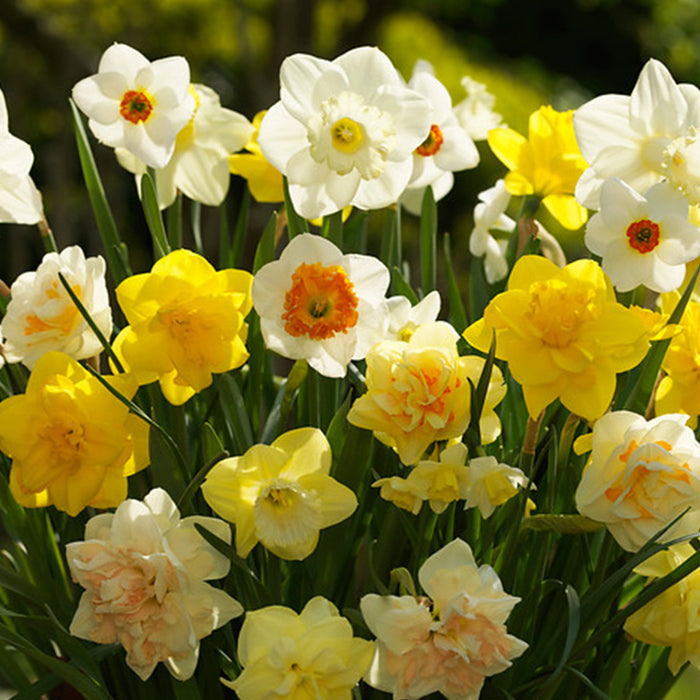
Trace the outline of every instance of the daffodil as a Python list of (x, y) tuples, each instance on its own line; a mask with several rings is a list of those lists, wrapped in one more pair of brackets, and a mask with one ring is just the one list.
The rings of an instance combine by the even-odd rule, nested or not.
[(364, 680), (374, 688), (393, 694), (394, 698), (417, 699), (439, 692), (450, 700), (478, 698), (486, 677), (504, 672), (529, 645), (507, 632), (505, 622), (512, 609), (521, 599), (504, 593), (500, 579), (494, 569), (486, 565), (477, 567), (469, 544), (456, 538), (426, 560), (419, 570), (419, 582), (429, 599), (368, 594), (361, 599), (360, 606), (365, 622), (377, 639), (371, 667)]
[(342, 700), (353, 700), (353, 690), (372, 660), (373, 642), (354, 637), (352, 627), (331, 602), (320, 596), (309, 600), (299, 614), (284, 606), (276, 605), (247, 612), (238, 640), (238, 657), (243, 667), (242, 673), (233, 681), (221, 680), (225, 685), (233, 689), (241, 700), (259, 700), (263, 698), (275, 698), (279, 700), (301, 700), (307, 698)]
[[(16, 501), (26, 507), (40, 507), (52, 505), (74, 517), (88, 505), (98, 508), (118, 506), (127, 497), (127, 477), (149, 465), (148, 426), (75, 360), (60, 352), (48, 352), (39, 359), (31, 373), (25, 393), (9, 397), (0, 403), (0, 449), (11, 458), (10, 489)], [(137, 385), (133, 378), (125, 375), (105, 377), (105, 381), (129, 399), (136, 393)]]
[(685, 153), (687, 137), (692, 136), (700, 125), (700, 89), (690, 84), (677, 85), (667, 68), (658, 60), (650, 59), (644, 66), (630, 95), (606, 94), (594, 98), (577, 109), (573, 119), (575, 134), (582, 153), (589, 166), (576, 185), (576, 199), (586, 207), (598, 209), (600, 192), (604, 181), (612, 177), (618, 177), (639, 193), (644, 192), (667, 176), (676, 184), (683, 184), (684, 174), (683, 163), (689, 154)]
[(304, 218), (312, 219), (339, 211), (350, 204), (361, 209), (377, 209), (395, 203), (407, 185), (412, 173), (411, 154), (426, 138), (430, 130), (430, 107), (422, 96), (406, 87), (388, 57), (377, 48), (359, 47), (343, 54), (332, 62), (303, 54), (295, 54), (285, 59), (280, 69), (281, 99), (269, 109), (261, 124), (258, 142), (264, 157), (288, 178), (290, 195), (295, 208)]
[(376, 339), (376, 330), (386, 325), (386, 305), (385, 294), (389, 284), (389, 270), (377, 259), (369, 255), (345, 254), (330, 241), (314, 234), (303, 234), (294, 237), (283, 251), (279, 260), (267, 264), (256, 273), (252, 287), (252, 300), (261, 320), (261, 329), (267, 347), (280, 355), (293, 359), (306, 359), (311, 367), (321, 374), (332, 377), (344, 376), (351, 359), (362, 359)]
[(432, 120), (428, 137), (413, 151), (413, 170), (407, 187), (400, 199), (401, 204), (413, 214), (420, 215), (424, 191), (427, 186), (433, 186), (433, 195), (436, 201), (445, 196), (452, 188), (454, 181), (453, 172), (477, 167), (479, 160), (479, 153), (472, 139), (458, 121), (453, 111), (451, 98), (445, 86), (434, 76), (432, 66), (424, 61), (417, 61), (408, 87), (425, 97), (432, 109)]
[(213, 467), (202, 486), (202, 490), (205, 500), (218, 515), (235, 524), (237, 554), (245, 558), (259, 541), (276, 556), (286, 559), (304, 559), (314, 550), (318, 542), (320, 529), (333, 525), (349, 517), (357, 506), (357, 501), (352, 491), (329, 476), (331, 461), (330, 445), (322, 432), (314, 428), (301, 428), (282, 434), (270, 445), (259, 444), (252, 447), (243, 455), (222, 460)]
[(621, 546), (628, 551), (636, 551), (653, 536), (686, 510), (691, 510), (662, 537), (666, 540), (697, 531), (700, 527), (700, 447), (691, 429), (685, 425), (689, 417), (678, 414), (663, 415), (649, 421), (638, 415), (627, 411), (616, 411), (605, 415), (594, 424), (591, 454), (576, 492), (577, 509), (589, 518), (603, 522)]
[(263, 109), (254, 116), (252, 123), (254, 131), (248, 142), (243, 146), (245, 152), (231, 154), (228, 158), (230, 173), (246, 178), (251, 195), (257, 202), (280, 202), (284, 200), (283, 181), (282, 173), (269, 162), (262, 153), (258, 141), (260, 125), (267, 111)]
[[(433, 442), (462, 436), (471, 420), (470, 382), (477, 384), (485, 361), (475, 356), (459, 357), (452, 327), (442, 321), (420, 325), (407, 341), (383, 341), (373, 346), (367, 355), (366, 393), (355, 400), (347, 416), (349, 422), (359, 427), (372, 430), (376, 438), (395, 449), (404, 464), (411, 465), (419, 461)], [(500, 422), (493, 409), (505, 394), (505, 387), (499, 370), (494, 367), (480, 423), (483, 442), (488, 443), (494, 441), (500, 432)]]
[(33, 155), (30, 145), (10, 133), (7, 107), (3, 92), (0, 91), (0, 222), (27, 224), (38, 224), (44, 217), (41, 197), (29, 173), (33, 163)]
[[(698, 605), (700, 594), (700, 569), (696, 569), (676, 583), (663, 591), (630, 616), (624, 623), (624, 631), (632, 637), (647, 644), (670, 647), (667, 665), (673, 675), (677, 675), (687, 661), (700, 670), (700, 609)], [(689, 542), (671, 546), (649, 558), (634, 569), (635, 573), (648, 577), (649, 583), (672, 572), (696, 552)]]
[(500, 114), (494, 111), (495, 97), (488, 92), (485, 85), (474, 80), (468, 76), (464, 76), (460, 82), (466, 93), (466, 97), (454, 107), (454, 113), (461, 126), (471, 137), (475, 141), (486, 140), (490, 130), (504, 125)]
[(116, 296), (129, 324), (114, 340), (114, 349), (122, 363), (134, 374), (141, 385), (158, 380), (164, 395), (172, 404), (180, 405), (212, 383), (212, 373), (222, 373), (243, 365), (249, 356), (245, 346), (247, 326), (244, 320), (252, 305), (250, 294), (252, 276), (246, 271), (229, 269), (217, 271), (202, 257), (188, 250), (176, 250), (157, 261), (150, 272), (126, 278), (116, 289)]
[(97, 73), (81, 80), (73, 87), (72, 99), (89, 118), (88, 125), (98, 140), (113, 148), (122, 147), (153, 168), (163, 168), (172, 155), (177, 135), (190, 120), (196, 107), (194, 97), (189, 93), (190, 73), (187, 61), (182, 57), (169, 57), (151, 62), (138, 51), (124, 44), (115, 43), (106, 50), (101, 57)]
[(242, 606), (225, 592), (210, 585), (205, 581), (225, 577), (230, 569), (230, 561), (205, 541), (194, 525), (202, 526), (227, 543), (231, 535), (229, 525), (212, 517), (192, 516), (183, 519), (169, 495), (162, 488), (155, 488), (141, 501), (130, 499), (123, 502), (114, 513), (104, 513), (93, 517), (87, 522), (84, 541), (68, 543), (66, 556), (73, 580), (85, 588), (70, 626), (71, 635), (102, 644), (119, 643), (127, 650), (126, 663), (144, 681), (150, 677), (157, 664), (162, 662), (176, 679), (183, 681), (193, 676), (198, 661), (200, 640), (243, 612)]
[(528, 479), (520, 469), (501, 463), (494, 456), (485, 456), (472, 459), (468, 464), (465, 500), (465, 509), (477, 507), (484, 519), (489, 518), (494, 512), (496, 507), (501, 505), (517, 494), (519, 487), (523, 487), (528, 483)]
[(492, 229), (503, 231), (512, 232), (516, 223), (504, 213), (510, 202), (510, 194), (506, 188), (504, 180), (499, 179), (494, 186), (478, 194), (479, 201), (474, 209), (474, 227), (470, 235), (469, 244), (470, 253), (475, 256), (484, 258), (484, 268), (487, 281), (492, 284), (506, 277), (508, 273), (508, 266), (505, 256), (505, 247), (498, 242), (491, 233)]
[[(657, 388), (655, 396), (655, 410), (658, 415), (670, 413), (683, 412), (690, 416), (690, 425), (695, 427), (700, 413), (700, 303), (692, 298), (687, 305), (679, 322), (677, 332), (672, 338), (663, 359), (661, 369), (665, 373)], [(662, 309), (669, 314), (681, 296), (677, 292), (662, 295)]]
[[(190, 120), (177, 134), (173, 154), (165, 165), (155, 171), (158, 199), (161, 210), (168, 207), (175, 201), (178, 191), (193, 200), (209, 206), (217, 206), (222, 203), (228, 191), (230, 177), (228, 161), (229, 154), (242, 148), (249, 140), (254, 128), (243, 115), (221, 106), (219, 95), (207, 85), (195, 84), (190, 86), (189, 90), (195, 101), (195, 110)], [(116, 148), (116, 155), (119, 162), (124, 168), (135, 174), (138, 188), (140, 193), (140, 181), (147, 168), (146, 163), (123, 148)]]
[(534, 195), (542, 199), (542, 203), (565, 228), (574, 230), (580, 228), (587, 221), (587, 210), (574, 199), (574, 192), (579, 178), (586, 168), (586, 163), (577, 144), (572, 121), (573, 111), (558, 112), (549, 106), (543, 106), (530, 115), (528, 139), (510, 128), (495, 128), (488, 133), (488, 143), (491, 149), (510, 171), (505, 178), (506, 189), (513, 195)]
[(612, 285), (598, 264), (591, 260), (578, 260), (562, 268), (540, 256), (523, 256), (516, 263), (509, 278), (507, 290), (494, 298), (487, 307), (482, 318), (465, 330), (464, 338), (482, 352), (488, 351), (495, 331), (497, 358), (507, 361), (513, 378), (522, 385), (526, 404), (531, 417), (535, 418), (557, 398), (571, 411), (590, 420), (600, 417), (606, 410), (614, 394), (617, 374), (637, 366), (649, 348), (647, 328), (637, 315), (616, 301)]
[(105, 338), (109, 338), (112, 331), (112, 318), (105, 278), (106, 266), (102, 256), (86, 258), (80, 246), (71, 246), (58, 253), (46, 253), (36, 271), (22, 273), (11, 286), (11, 299), (0, 327), (0, 334), (4, 339), (4, 356), (10, 362), (22, 362), (31, 369), (46, 351), (61, 351), (76, 359), (83, 359), (99, 354), (102, 349), (101, 342), (85, 320), (59, 279), (60, 272)]
[(700, 231), (688, 221), (689, 205), (683, 194), (666, 181), (656, 184), (643, 194), (638, 193), (619, 179), (614, 178), (604, 182), (600, 193), (600, 210), (587, 223), (585, 237), (586, 247), (602, 258), (602, 267), (618, 291), (629, 291), (640, 285), (661, 293), (677, 289), (683, 281), (687, 264), (700, 254)]

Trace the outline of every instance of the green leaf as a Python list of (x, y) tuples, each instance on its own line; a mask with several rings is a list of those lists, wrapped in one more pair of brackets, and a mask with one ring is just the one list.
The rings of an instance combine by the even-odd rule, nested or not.
[(247, 411), (247, 406), (237, 381), (233, 376), (227, 373), (222, 375), (219, 380), (219, 389), (222, 407), (225, 418), (231, 425), (231, 431), (234, 442), (234, 446), (237, 454), (243, 454), (255, 443), (254, 434)]
[(394, 266), (391, 270), (393, 287), (394, 291), (398, 294), (405, 296), (411, 303), (413, 305), (417, 304), (419, 300), (417, 295), (408, 282), (398, 267)]
[(568, 612), (567, 625), (567, 632), (561, 656), (556, 668), (543, 685), (545, 687), (552, 683), (560, 675), (569, 659), (580, 628), (580, 603), (578, 595), (576, 591), (572, 586), (567, 584), (564, 589), (564, 594), (566, 598)]
[(273, 213), (268, 222), (258, 243), (255, 254), (253, 268), (253, 274), (256, 274), (260, 268), (274, 259), (275, 245), (275, 236), (278, 220), (278, 213)]
[(106, 197), (80, 113), (72, 99), (70, 104), (81, 165), (86, 186), (110, 271), (113, 280), (116, 285), (132, 273), (128, 260), (127, 249), (120, 239), (115, 221)]
[(289, 192), (289, 186), (286, 176), (283, 179), (283, 186), (285, 201), (285, 209), (290, 240), (294, 237), (302, 233), (309, 231), (309, 226), (305, 219), (298, 215), (293, 205)]
[(437, 226), (437, 209), (431, 185), (425, 188), (422, 204), (420, 226), (420, 249), (421, 271), (422, 291), (424, 295), (436, 288), (436, 248)]
[(445, 261), (445, 270), (448, 289), (449, 311), (449, 320), (454, 327), (460, 332), (464, 331), (468, 326), (468, 322), (461, 295), (452, 264), (451, 253), (451, 238), (449, 234), (445, 234), (443, 241), (443, 250)]
[(222, 267), (238, 267), (241, 263), (244, 250), (244, 246), (247, 235), (249, 213), (251, 197), (248, 187), (246, 187), (239, 205), (239, 210), (234, 231), (230, 254), (227, 263), (222, 262)]
[(604, 525), (585, 516), (573, 514), (538, 514), (524, 519), (522, 526), (523, 529), (541, 532), (554, 532), (562, 534), (583, 534), (598, 531), (604, 529)]
[(150, 169), (141, 176), (141, 197), (142, 205), (145, 217), (153, 242), (154, 248), (154, 252), (157, 257), (162, 257), (171, 252), (171, 248), (167, 236), (159, 206), (155, 182)]
[(339, 211), (331, 215), (323, 217), (323, 221), (321, 229), (321, 235), (329, 240), (342, 250), (343, 248), (343, 232), (342, 211)]

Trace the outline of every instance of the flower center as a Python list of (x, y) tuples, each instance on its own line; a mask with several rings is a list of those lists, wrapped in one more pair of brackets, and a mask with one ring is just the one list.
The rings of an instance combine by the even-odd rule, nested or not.
[(123, 118), (132, 123), (136, 124), (148, 120), (153, 110), (153, 104), (152, 99), (146, 92), (135, 90), (130, 90), (124, 93), (120, 103), (120, 113)]
[(69, 470), (76, 469), (80, 466), (85, 436), (84, 425), (74, 417), (65, 413), (56, 416), (43, 428), (39, 432), (39, 437), (50, 445), (54, 466)]
[(344, 153), (349, 154), (355, 153), (362, 145), (363, 141), (363, 130), (361, 125), (357, 122), (347, 117), (343, 117), (334, 123), (331, 128), (331, 138), (333, 146), (338, 150)]
[(626, 232), (630, 246), (639, 252), (645, 254), (655, 249), (659, 243), (660, 232), (657, 224), (647, 219), (643, 219), (630, 224)]
[(309, 119), (307, 126), (307, 136), (309, 143), (309, 153), (316, 162), (326, 164), (332, 170), (341, 175), (346, 175), (356, 169), (363, 179), (373, 179), (379, 177), (385, 169), (387, 156), (394, 148), (396, 134), (392, 117), (374, 105), (367, 104), (361, 95), (346, 91), (325, 100), (319, 107), (318, 112)]
[(343, 268), (339, 266), (324, 267), (319, 263), (307, 264), (302, 262), (292, 275), (292, 285), (285, 295), (284, 310), (281, 317), (285, 323), (284, 327), (286, 332), (295, 337), (305, 335), (314, 340), (326, 340), (355, 326), (358, 319), (358, 299), (353, 290), (353, 284), (348, 278)]
[(444, 138), (438, 124), (432, 124), (430, 128), (430, 133), (420, 146), (417, 147), (415, 151), (418, 155), (425, 157), (435, 155), (440, 149), (444, 141)]
[(594, 290), (583, 287), (572, 287), (561, 280), (552, 279), (535, 282), (530, 287), (530, 300), (527, 316), (539, 332), (542, 342), (547, 345), (559, 348), (566, 347), (578, 337), (582, 325), (595, 319), (598, 314)]
[(267, 485), (256, 500), (254, 508), (256, 533), (264, 546), (273, 545), (290, 546), (304, 542), (317, 533), (321, 526), (319, 500), (315, 494), (299, 487), (296, 483), (277, 478)]
[[(28, 336), (45, 331), (59, 331), (66, 335), (70, 333), (81, 319), (78, 309), (73, 303), (63, 288), (58, 288), (58, 280), (54, 280), (52, 284), (43, 290), (48, 302), (48, 306), (43, 308), (40, 316), (35, 311), (24, 317), (24, 335)], [(71, 285), (72, 291), (80, 298), (82, 294), (82, 285)], [(49, 309), (55, 311), (58, 306), (58, 314), (50, 316), (45, 312)], [(64, 297), (63, 302), (60, 306), (53, 302)]]

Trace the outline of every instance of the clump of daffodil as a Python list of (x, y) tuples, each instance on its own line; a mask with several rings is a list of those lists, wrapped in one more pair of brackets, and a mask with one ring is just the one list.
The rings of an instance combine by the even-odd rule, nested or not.
[(558, 112), (550, 106), (542, 106), (530, 115), (528, 139), (510, 128), (493, 128), (488, 134), (488, 143), (492, 151), (510, 171), (505, 178), (506, 190), (513, 195), (533, 195), (539, 198), (552, 215), (567, 229), (576, 230), (585, 224), (588, 211), (575, 200), (574, 193), (578, 181), (587, 166), (578, 146), (573, 127), (573, 111)]
[(222, 373), (241, 366), (249, 358), (245, 345), (247, 326), (244, 320), (252, 306), (251, 295), (252, 275), (246, 271), (230, 269), (217, 271), (202, 257), (188, 250), (176, 250), (157, 261), (150, 272), (129, 277), (116, 288), (116, 296), (129, 324), (114, 341), (114, 350), (124, 366), (134, 374), (140, 385), (158, 380), (164, 395), (172, 404), (179, 405), (212, 383), (212, 373)]
[(649, 332), (639, 316), (617, 302), (612, 285), (598, 264), (591, 260), (578, 260), (562, 268), (540, 256), (524, 256), (518, 260), (511, 273), (506, 291), (496, 296), (485, 309), (484, 316), (463, 333), (467, 341), (481, 351), (488, 351), (495, 330), (497, 357), (508, 362), (512, 377), (522, 385), (526, 404), (531, 417), (535, 418), (557, 398), (571, 411), (589, 420), (597, 419), (605, 412), (614, 394), (617, 374), (635, 367), (647, 353)]
[(347, 619), (339, 615), (337, 608), (325, 598), (317, 595), (306, 604), (300, 614), (287, 607), (275, 605), (248, 612), (243, 623), (238, 641), (238, 657), (244, 669), (234, 681), (221, 680), (225, 685), (233, 689), (241, 700), (260, 700), (265, 697), (279, 700), (301, 700), (307, 698), (350, 700), (353, 696), (353, 689), (370, 665), (374, 649), (373, 642), (354, 637), (352, 627)]
[[(12, 459), (10, 489), (16, 501), (26, 507), (42, 507), (52, 505), (74, 517), (87, 506), (106, 508), (117, 506), (127, 497), (127, 477), (149, 466), (148, 425), (135, 415), (96, 378), (65, 353), (47, 352), (37, 361), (30, 376), (25, 393), (7, 398), (0, 403), (0, 449)], [(103, 378), (115, 389), (128, 398), (132, 398), (138, 387), (132, 376), (118, 375)]]
[(299, 561), (312, 553), (318, 542), (320, 529), (333, 525), (349, 517), (357, 507), (357, 499), (352, 491), (329, 476), (331, 461), (331, 448), (323, 432), (315, 428), (300, 428), (280, 435), (271, 445), (256, 444), (243, 455), (222, 460), (211, 469), (202, 487), (204, 498), (217, 514), (235, 525), (237, 554), (245, 558), (258, 542), (280, 558)]
[[(404, 465), (416, 464), (434, 442), (461, 437), (467, 429), (471, 416), (471, 382), (476, 385), (483, 369), (484, 359), (475, 356), (459, 357), (453, 328), (444, 322), (421, 324), (406, 341), (387, 340), (375, 344), (367, 354), (366, 392), (354, 402), (347, 416), (348, 421), (355, 426), (371, 430), (377, 439), (395, 449)], [(480, 419), (481, 436), (484, 443), (493, 442), (500, 433), (500, 420), (493, 410), (507, 392), (500, 371), (494, 367)]]
[[(657, 415), (680, 412), (690, 415), (689, 425), (695, 428), (700, 410), (700, 303), (692, 298), (687, 305), (677, 327), (677, 333), (672, 339), (662, 362), (661, 368), (665, 374), (658, 386), (655, 397), (655, 410)], [(665, 313), (670, 313), (680, 297), (676, 291), (662, 296), (662, 308)]]
[(282, 173), (273, 166), (264, 156), (258, 144), (258, 136), (261, 122), (267, 111), (263, 110), (255, 115), (252, 122), (254, 132), (245, 147), (245, 151), (229, 155), (228, 160), (230, 172), (235, 175), (241, 176), (247, 180), (250, 193), (257, 202), (280, 202), (284, 200), (283, 183)]
[[(663, 591), (629, 617), (624, 624), (624, 631), (632, 637), (648, 644), (671, 647), (667, 665), (672, 674), (677, 675), (686, 662), (700, 669), (700, 611), (697, 603), (700, 592), (700, 569), (696, 569), (683, 579)], [(695, 551), (690, 543), (684, 542), (654, 555), (635, 568), (634, 572), (648, 577), (648, 582), (663, 577), (672, 572), (692, 555)]]

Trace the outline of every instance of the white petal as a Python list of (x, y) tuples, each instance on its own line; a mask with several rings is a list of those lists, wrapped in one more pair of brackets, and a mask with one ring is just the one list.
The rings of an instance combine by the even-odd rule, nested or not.
[(412, 169), (412, 162), (409, 158), (401, 162), (389, 163), (381, 175), (373, 180), (362, 180), (351, 204), (361, 209), (378, 209), (396, 202), (406, 186), (410, 178)]
[(668, 216), (679, 216), (686, 219), (688, 215), (688, 202), (683, 193), (666, 180), (653, 186), (646, 192), (645, 196), (649, 204), (650, 217), (655, 221), (657, 221)]
[(149, 61), (145, 56), (135, 49), (125, 44), (115, 43), (106, 50), (101, 57), (98, 69), (99, 73), (115, 72), (124, 75), (128, 82), (132, 82), (139, 70), (148, 65)]
[(400, 86), (390, 86), (386, 85), (380, 87), (374, 102), (378, 107), (392, 116), (396, 132), (394, 149), (387, 157), (392, 160), (402, 160), (409, 157), (412, 152), (425, 140), (429, 133), (431, 124), (430, 117), (431, 110), (429, 104), (425, 98), (416, 92)]
[(217, 206), (222, 203), (228, 191), (230, 176), (228, 161), (204, 149), (193, 149), (181, 155), (178, 161), (174, 183), (187, 197), (208, 206)]
[(433, 110), (431, 118), (434, 124), (442, 125), (448, 118), (451, 114), (452, 108), (452, 104), (450, 96), (444, 85), (431, 74), (423, 71), (414, 72), (409, 82), (408, 87), (423, 95), (429, 102)]
[(477, 167), (480, 158), (478, 150), (473, 141), (463, 129), (456, 124), (443, 130), (444, 143), (434, 158), (437, 166), (443, 170), (450, 171), (457, 171)]
[(403, 82), (389, 58), (377, 48), (364, 46), (353, 49), (333, 60), (333, 64), (341, 67), (347, 75), (351, 91), (361, 95), (367, 99), (371, 98), (380, 87), (386, 85), (401, 86)]
[(687, 103), (667, 68), (659, 60), (651, 59), (645, 65), (630, 96), (630, 126), (639, 133), (649, 137), (659, 135), (677, 135), (687, 113)]
[(269, 109), (265, 115), (260, 126), (258, 141), (259, 146), (266, 160), (285, 175), (287, 164), (291, 157), (302, 149), (308, 147), (305, 127), (290, 114), (282, 103), (278, 102)]
[(629, 96), (609, 94), (597, 97), (584, 104), (575, 111), (573, 117), (574, 130), (579, 147), (585, 159), (590, 165), (602, 148), (612, 145), (627, 144), (632, 146), (637, 143), (630, 132), (629, 115)]
[(305, 124), (309, 117), (315, 110), (312, 104), (312, 99), (315, 83), (330, 65), (328, 61), (310, 55), (298, 53), (284, 59), (280, 69), (280, 80), (281, 86), (280, 95), (281, 101), (290, 114), (298, 120)]
[(190, 82), (190, 70), (186, 59), (180, 56), (175, 56), (157, 60), (151, 63), (149, 67), (152, 74), (152, 85), (156, 88), (153, 96), (158, 98), (159, 107), (170, 109), (174, 108), (183, 102), (188, 97)]
[(471, 548), (468, 544), (461, 539), (457, 538), (427, 559), (421, 567), (419, 571), (419, 581), (422, 588), (429, 597), (434, 598), (431, 582), (435, 575), (442, 570), (453, 570), (463, 567), (474, 567), (476, 570), (476, 565)]
[(289, 187), (290, 196), (296, 211), (303, 217), (307, 219), (313, 219), (332, 214), (338, 211), (339, 208), (335, 201), (330, 197), (325, 183), (321, 182), (311, 183), (307, 185), (297, 185), (290, 182)]
[(671, 265), (684, 265), (700, 255), (700, 231), (683, 217), (675, 216), (668, 216), (660, 222), (661, 235), (659, 244), (655, 252), (662, 261)]

